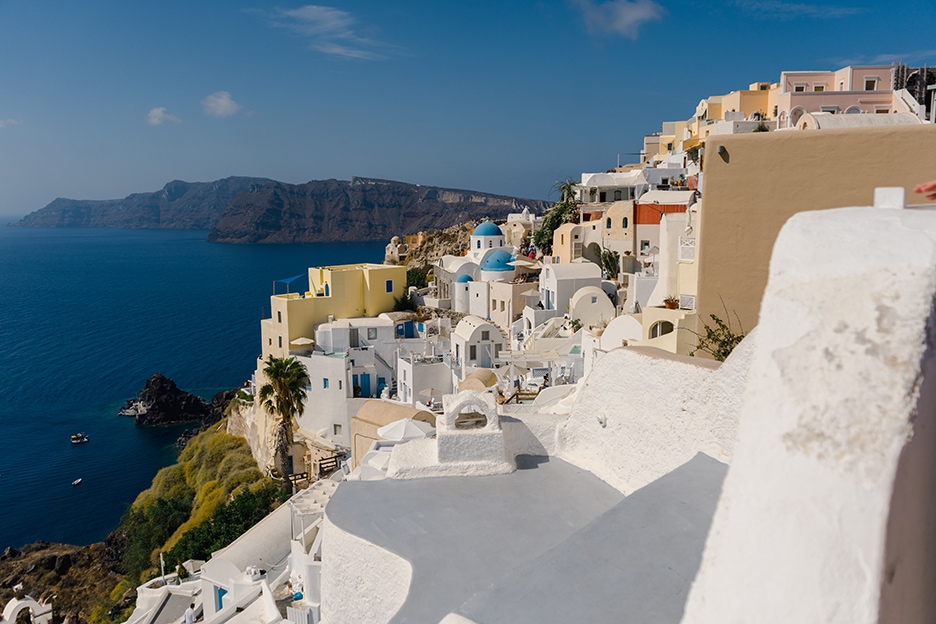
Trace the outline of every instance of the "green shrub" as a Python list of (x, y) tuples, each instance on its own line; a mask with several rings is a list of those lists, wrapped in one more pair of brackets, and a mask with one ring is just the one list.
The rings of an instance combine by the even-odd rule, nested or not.
[(418, 268), (415, 267), (406, 269), (406, 287), (408, 291), (410, 286), (414, 286), (418, 289), (424, 288), (427, 284), (427, 278), (429, 270), (428, 268)]
[(744, 337), (743, 328), (737, 333), (731, 330), (730, 321), (726, 322), (714, 314), (710, 314), (714, 326), (703, 322), (704, 333), (696, 333), (698, 341), (695, 349), (689, 353), (694, 356), (699, 351), (709, 354), (717, 361), (724, 362), (733, 350), (741, 341)]
[(124, 515), (121, 521), (121, 528), (125, 536), (125, 542), (120, 559), (120, 570), (130, 578), (139, 578), (142, 573), (153, 565), (152, 553), (158, 548), (188, 519), (191, 512), (191, 500), (156, 497), (145, 506), (131, 506)]
[(279, 489), (271, 479), (242, 492), (229, 503), (218, 506), (210, 518), (185, 532), (174, 546), (168, 552), (166, 558), (175, 561), (184, 561), (190, 559), (208, 559), (211, 553), (228, 545), (273, 510)]

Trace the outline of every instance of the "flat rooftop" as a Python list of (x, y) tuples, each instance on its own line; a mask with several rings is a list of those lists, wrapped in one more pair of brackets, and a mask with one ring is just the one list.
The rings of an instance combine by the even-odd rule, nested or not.
[(479, 622), (512, 622), (575, 621), (644, 622), (646, 613), (660, 614), (638, 606), (651, 596), (668, 596), (677, 619), (653, 617), (653, 621), (678, 623), (689, 586), (695, 574), (727, 466), (701, 454), (679, 469), (626, 498), (594, 475), (554, 457), (518, 456), (518, 472), (506, 475), (350, 482), (341, 485), (325, 510), (330, 520), (343, 530), (402, 557), (412, 564), (413, 574), (408, 598), (391, 622), (421, 624), (436, 623), (453, 610)]

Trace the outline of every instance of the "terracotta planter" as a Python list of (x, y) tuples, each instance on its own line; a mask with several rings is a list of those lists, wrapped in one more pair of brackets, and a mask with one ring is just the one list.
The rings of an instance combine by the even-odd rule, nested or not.
[(671, 302), (665, 301), (664, 304), (665, 308), (673, 310), (678, 309), (679, 304), (677, 303), (679, 302)]

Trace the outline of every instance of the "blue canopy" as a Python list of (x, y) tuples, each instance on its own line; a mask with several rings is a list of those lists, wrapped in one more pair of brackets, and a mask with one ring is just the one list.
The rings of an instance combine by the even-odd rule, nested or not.
[(300, 274), (295, 276), (287, 278), (282, 279), (274, 280), (273, 285), (273, 295), (277, 294), (276, 291), (276, 284), (286, 284), (286, 292), (289, 293), (290, 291), (290, 284), (294, 281), (298, 279), (306, 277), (306, 274)]
[(289, 284), (295, 280), (300, 278), (305, 277), (305, 274), (301, 274), (288, 278), (276, 280), (274, 280), (278, 283), (280, 283)]

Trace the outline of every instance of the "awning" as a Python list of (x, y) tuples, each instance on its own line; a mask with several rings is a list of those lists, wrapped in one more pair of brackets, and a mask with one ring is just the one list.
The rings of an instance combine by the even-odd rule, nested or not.
[(297, 279), (305, 277), (305, 274), (300, 274), (295, 276), (287, 278), (275, 280), (276, 284), (277, 283), (289, 284)]

